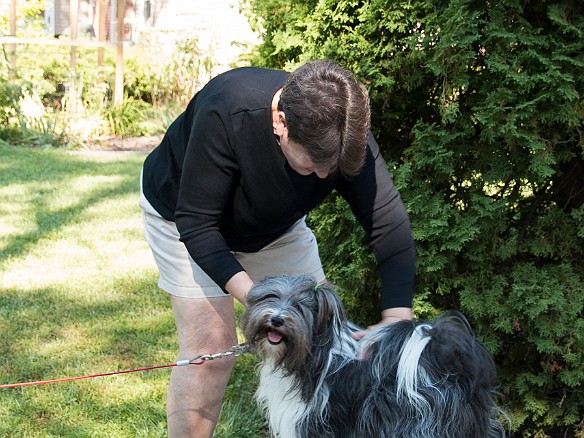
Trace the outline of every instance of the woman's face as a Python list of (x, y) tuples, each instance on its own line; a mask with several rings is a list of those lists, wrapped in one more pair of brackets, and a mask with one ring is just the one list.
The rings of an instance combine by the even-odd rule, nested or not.
[(302, 146), (289, 139), (287, 130), (286, 128), (280, 138), (280, 145), (283, 153), (290, 167), (298, 173), (305, 176), (314, 173), (320, 178), (325, 179), (329, 174), (329, 169), (325, 167), (315, 164), (309, 157)]

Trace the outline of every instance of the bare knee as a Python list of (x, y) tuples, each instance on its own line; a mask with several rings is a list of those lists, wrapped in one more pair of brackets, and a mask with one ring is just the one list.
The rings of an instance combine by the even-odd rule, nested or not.
[[(211, 360), (196, 361), (199, 365), (193, 364), (174, 368), (171, 374), (167, 403), (167, 409), (169, 436), (211, 436), (219, 415), (221, 404), (235, 361), (233, 356), (220, 356)], [(178, 334), (179, 351), (178, 360), (192, 360), (204, 355), (213, 355), (227, 351), (236, 343), (236, 335), (233, 302), (231, 298), (191, 300), (172, 296), (171, 301), (173, 306)]]
[(173, 307), (178, 335), (178, 339), (181, 356), (185, 354), (212, 354), (216, 351), (201, 351), (201, 349), (218, 348), (229, 348), (236, 340), (235, 315), (234, 317), (233, 299), (229, 297), (224, 298), (200, 299), (188, 299), (172, 296), (171, 301)]

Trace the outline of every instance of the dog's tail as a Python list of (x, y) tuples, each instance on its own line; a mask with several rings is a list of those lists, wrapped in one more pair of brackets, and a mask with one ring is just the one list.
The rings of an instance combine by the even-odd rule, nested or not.
[(422, 381), (426, 384), (431, 384), (425, 371), (418, 366), (422, 354), (431, 339), (428, 332), (432, 327), (427, 324), (423, 324), (414, 327), (409, 338), (403, 345), (399, 359), (397, 369), (397, 391), (396, 395), (398, 402), (405, 396), (411, 404), (417, 405), (419, 410), (423, 411), (429, 407), (426, 399), (419, 394), (418, 389), (418, 382)]

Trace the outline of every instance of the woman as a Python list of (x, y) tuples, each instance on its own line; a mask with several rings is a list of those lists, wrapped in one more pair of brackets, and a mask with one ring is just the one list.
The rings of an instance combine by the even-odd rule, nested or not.
[[(178, 331), (179, 359), (189, 359), (200, 353), (224, 351), (237, 342), (233, 304), (233, 296), (244, 304), (246, 294), (255, 282), (267, 275), (288, 274), (311, 274), (320, 282), (325, 281), (315, 237), (305, 223), (305, 215), (334, 190), (346, 199), (368, 235), (377, 260), (381, 281), (381, 325), (410, 318), (415, 272), (415, 250), (408, 216), (369, 128), (370, 110), (367, 92), (349, 71), (329, 61), (311, 61), (291, 73), (250, 67), (232, 70), (213, 79), (192, 99), (185, 112), (174, 121), (160, 144), (146, 159), (143, 171), (141, 200), (146, 234), (160, 272), (159, 286), (170, 294)], [(223, 359), (197, 367), (174, 368), (170, 380), (167, 409), (169, 436), (212, 436), (234, 360)]]

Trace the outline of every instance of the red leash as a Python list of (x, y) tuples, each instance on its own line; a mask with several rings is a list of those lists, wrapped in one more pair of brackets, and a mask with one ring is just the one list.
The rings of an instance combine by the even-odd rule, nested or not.
[(199, 355), (192, 359), (188, 360), (183, 360), (168, 364), (148, 367), (96, 374), (47, 380), (17, 383), (7, 384), (0, 385), (0, 389), (38, 385), (85, 379), (131, 373), (150, 370), (173, 367), (191, 365), (201, 365), (208, 361), (229, 356), (234, 356), (236, 357), (247, 352), (248, 348), (246, 344), (239, 344), (234, 346), (228, 351), (220, 353)]
[[(168, 364), (159, 366), (147, 367), (129, 370), (118, 371), (114, 372), (72, 377), (63, 378), (48, 380), (17, 383), (0, 385), (0, 388), (10, 388), (53, 383), (85, 379), (108, 376), (119, 374), (131, 373), (135, 372), (178, 366), (177, 362), (176, 363)], [(199, 365), (203, 362), (196, 364)]]

